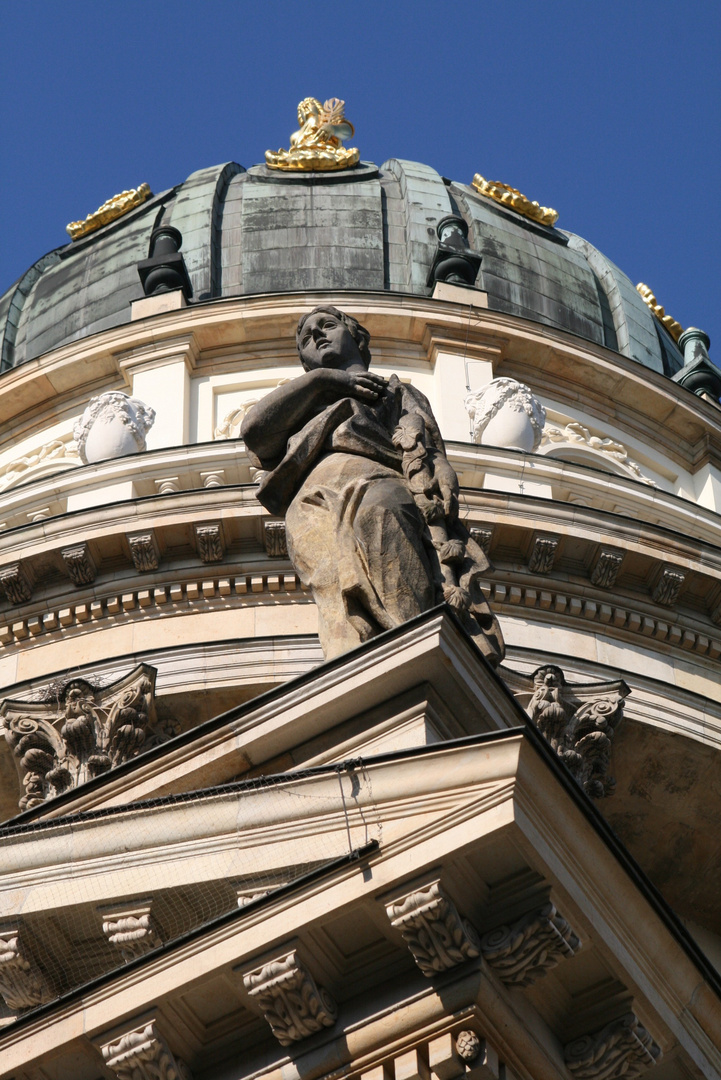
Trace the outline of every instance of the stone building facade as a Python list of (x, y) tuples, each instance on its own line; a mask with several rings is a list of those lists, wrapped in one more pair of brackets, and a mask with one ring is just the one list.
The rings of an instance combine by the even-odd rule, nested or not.
[[(426, 165), (395, 159), (328, 172), (285, 173), (230, 163), (201, 170), (168, 192), (124, 200), (121, 213), (36, 262), (0, 299), (0, 685), (0, 864), (0, 1079), (63, 1080), (110, 1078), (453, 1080), (613, 1080), (642, 1074), (672, 1080), (721, 1076), (721, 790), (717, 777), (721, 729), (721, 414), (718, 378), (701, 331), (683, 333), (592, 244), (472, 185), (448, 181)], [(299, 372), (294, 335), (299, 317), (321, 303), (349, 312), (371, 331), (372, 372), (397, 375), (429, 398), (461, 485), (461, 518), (493, 564), (483, 588), (505, 636), (506, 660), (493, 671), (448, 608), (436, 608), (324, 663), (313, 600), (288, 558), (284, 525), (255, 499), (259, 477), (238, 434), (249, 407)]]

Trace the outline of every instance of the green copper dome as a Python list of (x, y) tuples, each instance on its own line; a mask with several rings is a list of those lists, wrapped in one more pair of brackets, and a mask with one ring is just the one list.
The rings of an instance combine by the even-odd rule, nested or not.
[(0, 299), (0, 357), (3, 371), (70, 342), (130, 321), (130, 302), (143, 296), (136, 264), (147, 257), (151, 232), (160, 224), (174, 226), (183, 234), (182, 248), (196, 304), (225, 297), (295, 291), (389, 291), (430, 296), (429, 274), (438, 246), (437, 223), (450, 215), (463, 218), (468, 228), (468, 244), (482, 259), (475, 285), (488, 293), (488, 308), (545, 324), (619, 352), (671, 377), (684, 363), (678, 347), (641, 299), (629, 278), (588, 242), (569, 232), (538, 224), (419, 163), (390, 159), (379, 168), (369, 164), (328, 174), (283, 174), (258, 165), (247, 171), (233, 162), (198, 171), (177, 187), (153, 197), (115, 221), (39, 259)]

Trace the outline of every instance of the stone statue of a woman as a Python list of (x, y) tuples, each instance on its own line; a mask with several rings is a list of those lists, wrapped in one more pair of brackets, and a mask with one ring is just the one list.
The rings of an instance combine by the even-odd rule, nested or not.
[(288, 553), (303, 582), (311, 588), (318, 608), (320, 640), (328, 659), (445, 601), (451, 604), (489, 661), (496, 664), (504, 656), (501, 631), (483, 596), (479, 580), (490, 564), (458, 519), (457, 478), (446, 457), (444, 445), (427, 398), (412, 387), (370, 372), (369, 334), (356, 320), (332, 307), (319, 307), (299, 320), (296, 342), (305, 374), (272, 391), (246, 413), (241, 432), (253, 463), (266, 471), (257, 498), (272, 514), (285, 515)]

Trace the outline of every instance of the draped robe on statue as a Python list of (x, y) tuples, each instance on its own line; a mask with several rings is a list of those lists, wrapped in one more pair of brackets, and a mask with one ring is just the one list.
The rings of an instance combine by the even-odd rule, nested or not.
[[(411, 413), (421, 416), (430, 455), (446, 453), (428, 401), (418, 390), (404, 384), (394, 375), (377, 403), (369, 404), (347, 396), (323, 408), (288, 440), (285, 456), (279, 461), (266, 461), (251, 453), (251, 459), (267, 472), (258, 489), (258, 499), (272, 514), (285, 515), (288, 553), (304, 584), (312, 589), (319, 613), (319, 632), (326, 660), (433, 607), (443, 599), (440, 563), (423, 517), (403, 474), (403, 453), (392, 440), (400, 422)], [(490, 565), (461, 522), (450, 524), (448, 533), (463, 542), (463, 558), (458, 568), (458, 581), (471, 597), (471, 611), (462, 613), (463, 621), (491, 662), (502, 658), (502, 636), (480, 588), (479, 577)]]

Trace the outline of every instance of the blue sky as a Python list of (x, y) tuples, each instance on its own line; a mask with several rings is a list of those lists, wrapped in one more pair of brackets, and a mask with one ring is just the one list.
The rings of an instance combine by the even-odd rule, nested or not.
[(636, 281), (648, 283), (674, 319), (709, 332), (712, 358), (721, 361), (721, 317), (719, 313), (721, 47), (721, 6), (713, 2), (625, 0), (486, 3), (390, 0), (349, 3), (223, 0), (176, 0), (171, 4), (77, 0), (1, 0), (0, 13), (1, 166), (0, 171), (0, 295), (39, 256), (65, 242), (65, 223), (85, 216), (115, 193), (146, 180), (156, 193), (179, 182), (198, 168), (233, 159), (248, 167), (262, 160), (265, 149), (287, 145), (298, 101), (307, 95), (344, 98), (362, 159), (379, 163), (391, 156), (423, 161), (454, 180), (469, 182), (476, 170), (560, 211), (559, 225), (587, 237)]

